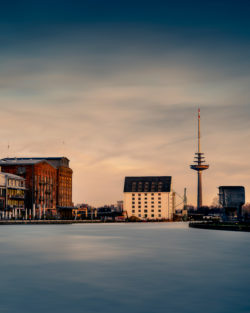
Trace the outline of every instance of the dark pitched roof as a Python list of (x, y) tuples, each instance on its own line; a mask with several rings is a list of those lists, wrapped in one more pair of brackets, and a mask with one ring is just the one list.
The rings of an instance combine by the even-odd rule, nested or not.
[(45, 159), (32, 159), (34, 158), (28, 159), (11, 159), (5, 158), (7, 159), (1, 159), (0, 162), (0, 166), (9, 165), (24, 165), (22, 166), (28, 165), (32, 165), (37, 164), (42, 162), (46, 162), (47, 163), (53, 167), (55, 168), (55, 166)]
[(65, 157), (18, 157), (16, 158), (5, 158), (0, 161), (0, 165), (8, 164), (9, 165), (17, 164), (24, 165), (36, 164), (40, 162), (44, 161), (56, 168), (61, 167), (59, 166), (69, 167), (69, 159)]
[(246, 189), (242, 186), (220, 186), (217, 188), (222, 189), (237, 190), (244, 190)]
[(141, 177), (125, 177), (124, 190), (124, 192), (170, 192), (171, 190), (171, 181), (172, 177), (170, 176), (143, 176)]

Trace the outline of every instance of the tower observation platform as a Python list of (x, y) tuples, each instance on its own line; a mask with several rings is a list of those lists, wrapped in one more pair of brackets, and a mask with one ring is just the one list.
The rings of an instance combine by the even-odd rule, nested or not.
[(198, 176), (197, 189), (197, 209), (201, 207), (202, 207), (202, 171), (207, 170), (209, 167), (209, 165), (205, 164), (204, 165), (205, 161), (204, 153), (201, 152), (200, 133), (200, 109), (198, 109), (198, 151), (199, 152), (195, 153), (194, 162), (196, 164), (190, 165), (190, 167), (191, 169), (197, 171)]

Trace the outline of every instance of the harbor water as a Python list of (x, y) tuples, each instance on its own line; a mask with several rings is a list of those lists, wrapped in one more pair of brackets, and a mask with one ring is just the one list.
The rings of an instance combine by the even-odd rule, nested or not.
[(108, 224), (41, 225), (0, 225), (0, 271), (1, 275), (0, 294), (0, 312), (21, 313), (59, 312), (64, 313), (172, 313), (250, 313), (250, 233), (227, 231), (192, 229), (185, 223), (153, 223), (117, 224)]

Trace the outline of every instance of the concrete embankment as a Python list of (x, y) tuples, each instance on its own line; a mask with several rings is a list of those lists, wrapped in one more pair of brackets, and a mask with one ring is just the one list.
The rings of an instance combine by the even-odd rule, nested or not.
[(193, 222), (195, 223), (190, 222), (192, 223), (189, 223), (189, 227), (194, 228), (204, 229), (219, 230), (238, 231), (250, 232), (250, 223), (205, 223)]
[(101, 221), (99, 220), (0, 220), (0, 225), (37, 225), (37, 224), (41, 225), (58, 224), (58, 225), (63, 224), (69, 224), (84, 223), (101, 223)]

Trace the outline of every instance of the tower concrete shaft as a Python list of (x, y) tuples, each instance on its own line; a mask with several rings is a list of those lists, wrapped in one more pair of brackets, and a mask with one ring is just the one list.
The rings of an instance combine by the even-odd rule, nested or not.
[(201, 152), (201, 146), (200, 137), (201, 139), (200, 132), (200, 109), (198, 109), (198, 151), (199, 152), (195, 153), (195, 158), (194, 163), (197, 163), (190, 166), (190, 168), (198, 172), (197, 173), (198, 177), (197, 186), (197, 208), (198, 210), (201, 206), (202, 208), (202, 171), (203, 171), (209, 168), (209, 165), (203, 164), (205, 161), (204, 153)]

